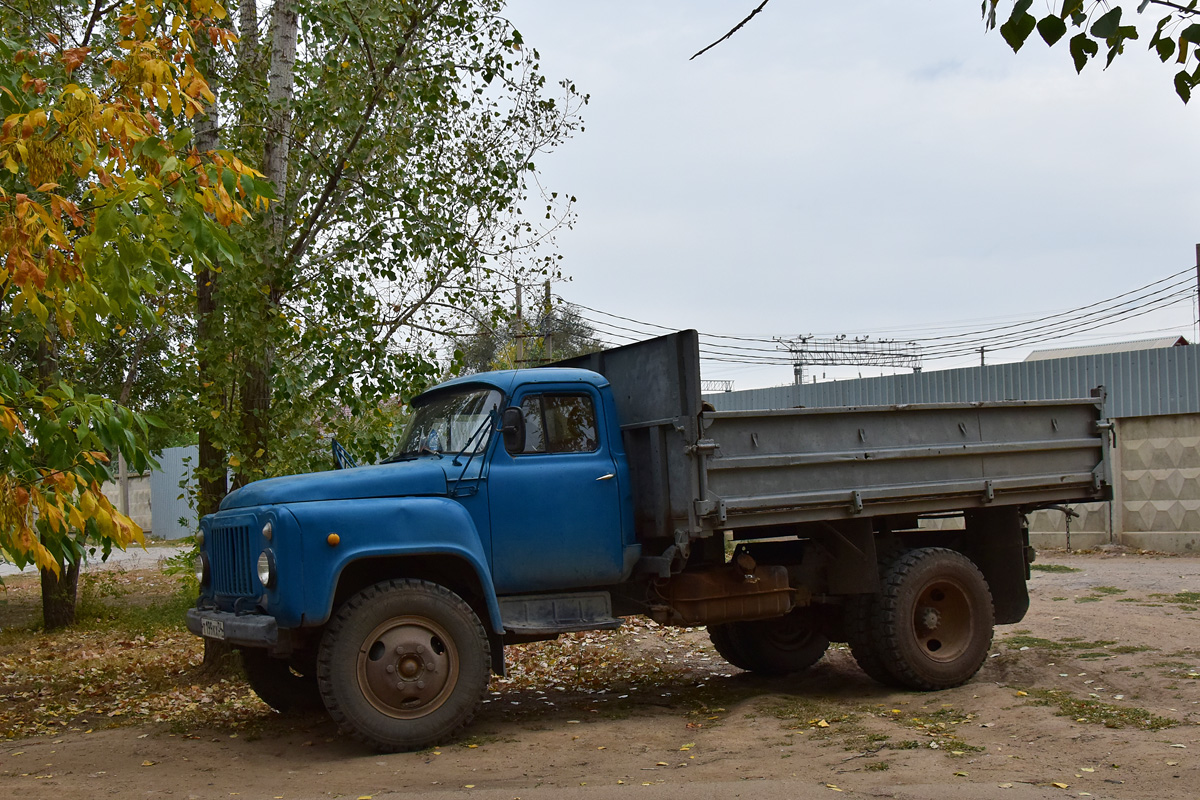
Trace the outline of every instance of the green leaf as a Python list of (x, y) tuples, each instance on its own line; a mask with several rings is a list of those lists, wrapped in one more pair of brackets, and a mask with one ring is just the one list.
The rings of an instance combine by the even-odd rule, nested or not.
[(1053, 15), (1048, 15), (1037, 23), (1037, 30), (1047, 45), (1052, 46), (1066, 34), (1067, 28), (1065, 22), (1057, 16)]
[(1116, 6), (1098, 19), (1090, 29), (1090, 33), (1095, 37), (1099, 39), (1108, 39), (1116, 33), (1120, 25), (1122, 10), (1121, 6)]
[(1165, 63), (1174, 55), (1176, 46), (1173, 38), (1160, 36), (1161, 31), (1155, 33), (1155, 38), (1151, 42), (1151, 47), (1156, 50), (1157, 54), (1161, 61)]
[(1080, 33), (1070, 39), (1070, 50), (1077, 72), (1081, 72), (1087, 62), (1088, 58), (1097, 54), (1099, 50), (1098, 44), (1089, 38), (1086, 33)]
[(1180, 33), (1180, 37), (1181, 41), (1187, 41), (1196, 44), (1200, 44), (1200, 23), (1196, 23), (1189, 26)]
[(1174, 84), (1178, 96), (1186, 103), (1190, 100), (1192, 85), (1191, 76), (1185, 71), (1180, 71), (1174, 77)]
[(1032, 4), (1032, 0), (1018, 0), (1009, 18), (1000, 28), (1001, 34), (1005, 40), (1015, 52), (1019, 51), (1036, 26), (1038, 21), (1027, 11)]
[(1065, 20), (1068, 16), (1079, 12), (1083, 4), (1083, 0), (1064, 0), (1062, 9), (1059, 15), (1061, 19)]

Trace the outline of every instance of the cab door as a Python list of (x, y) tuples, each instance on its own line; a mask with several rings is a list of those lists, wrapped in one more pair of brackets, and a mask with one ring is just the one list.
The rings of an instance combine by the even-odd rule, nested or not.
[(525, 432), (523, 447), (511, 453), (498, 441), (488, 478), (494, 585), (499, 594), (552, 590), (611, 584), (623, 577), (623, 549), (620, 477), (604, 431), (603, 406), (596, 391), (576, 384), (559, 387), (541, 385), (518, 392), (511, 403), (521, 408)]

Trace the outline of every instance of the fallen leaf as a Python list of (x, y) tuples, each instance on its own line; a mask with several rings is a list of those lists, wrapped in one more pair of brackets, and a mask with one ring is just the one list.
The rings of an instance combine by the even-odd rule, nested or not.
[(1057, 788), (1064, 789), (1070, 788), (1068, 784), (1059, 782), (1053, 782), (1051, 785)]
[(968, 773), (965, 771), (957, 771), (952, 774), (957, 777), (968, 777)]
[(1013, 788), (1013, 784), (1011, 783), (1000, 783), (997, 787), (1004, 789), (1008, 789)]
[(680, 751), (687, 751), (691, 749), (695, 746), (695, 743), (688, 743), (680, 746)]
[(1016, 692), (1016, 696), (1019, 697), (1024, 697), (1028, 696), (1028, 692), (1021, 690), (1020, 690)]
[(141, 766), (146, 767), (154, 766), (157, 762), (150, 760), (146, 760), (142, 762)]
[(834, 791), (842, 792), (844, 790), (833, 784), (826, 783), (826, 787)]
[(829, 727), (829, 723), (825, 720), (821, 718), (815, 725), (820, 728), (825, 728)]
[(656, 762), (656, 766), (669, 766), (668, 762), (658, 761), (660, 762)]

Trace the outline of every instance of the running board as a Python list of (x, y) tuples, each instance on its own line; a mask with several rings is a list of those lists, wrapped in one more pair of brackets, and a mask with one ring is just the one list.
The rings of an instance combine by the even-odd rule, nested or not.
[(498, 600), (503, 624), (508, 633), (526, 635), (542, 635), (590, 630), (612, 630), (620, 627), (623, 620), (612, 616), (611, 595), (607, 592), (582, 592), (505, 597)]

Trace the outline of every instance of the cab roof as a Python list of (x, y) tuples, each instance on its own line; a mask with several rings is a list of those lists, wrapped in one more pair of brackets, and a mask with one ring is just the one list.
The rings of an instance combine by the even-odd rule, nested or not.
[(608, 385), (608, 380), (602, 375), (585, 369), (564, 367), (539, 367), (525, 369), (482, 372), (455, 378), (440, 384), (428, 390), (413, 401), (416, 402), (425, 396), (461, 387), (475, 385), (491, 386), (508, 396), (519, 384), (540, 384), (582, 383), (598, 388), (602, 388)]

